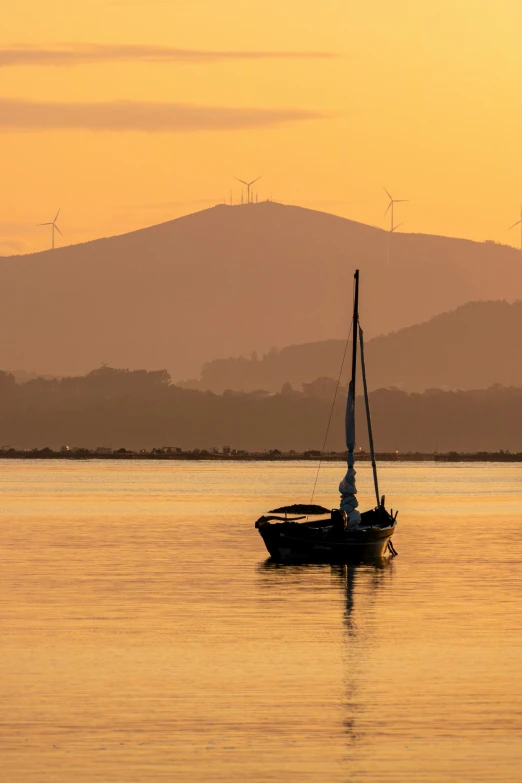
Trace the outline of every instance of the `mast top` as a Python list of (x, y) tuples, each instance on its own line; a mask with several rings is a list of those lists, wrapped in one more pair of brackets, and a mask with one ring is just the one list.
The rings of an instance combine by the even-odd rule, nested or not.
[(358, 322), (359, 318), (358, 311), (359, 285), (359, 271), (357, 268), (354, 275), (355, 284), (353, 318), (353, 332), (352, 336), (353, 340), (352, 347), (352, 372), (351, 379), (354, 401), (355, 399), (356, 364), (357, 356), (357, 338)]

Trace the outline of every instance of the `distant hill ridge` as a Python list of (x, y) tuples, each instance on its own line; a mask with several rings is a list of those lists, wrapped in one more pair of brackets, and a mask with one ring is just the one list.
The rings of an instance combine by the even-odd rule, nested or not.
[(353, 271), (357, 266), (361, 271), (361, 315), (368, 338), (418, 323), (469, 301), (522, 298), (522, 265), (520, 252), (507, 246), (427, 235), (397, 233), (392, 236), (391, 259), (388, 264), (389, 235), (386, 231), (314, 210), (266, 202), (252, 205), (220, 206), (128, 234), (30, 255), (0, 258), (0, 335), (0, 367), (20, 368), (46, 374), (78, 375), (101, 363), (132, 368), (167, 368), (174, 378), (195, 377), (204, 362), (226, 355), (249, 355), (253, 348), (265, 354), (272, 347), (341, 338), (346, 334), (351, 308)]
[[(422, 391), (430, 388), (467, 389), (487, 388), (496, 383), (506, 386), (522, 386), (522, 365), (518, 343), (522, 330), (522, 300), (511, 304), (505, 301), (469, 302), (449, 312), (440, 314), (427, 321), (368, 341), (365, 350), (369, 388), (397, 387), (407, 391)], [(279, 351), (272, 351), (261, 357), (221, 359), (204, 364), (200, 379), (183, 383), (185, 387), (222, 392), (227, 389), (250, 391), (261, 389), (276, 392), (287, 382), (297, 389), (321, 377), (337, 379), (345, 347), (344, 340), (330, 340), (285, 347)], [(343, 379), (346, 383), (349, 362), (346, 362)]]

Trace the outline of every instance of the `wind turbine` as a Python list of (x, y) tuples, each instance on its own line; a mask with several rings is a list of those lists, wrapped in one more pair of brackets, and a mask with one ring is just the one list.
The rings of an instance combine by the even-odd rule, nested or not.
[(508, 229), (510, 230), (514, 228), (519, 225), (521, 226), (521, 237), (520, 241), (521, 243), (520, 248), (522, 252), (522, 205), (521, 208), (521, 215), (520, 220), (519, 220)]
[(236, 177), (233, 178), (236, 179), (236, 180), (247, 186), (247, 203), (251, 203), (250, 196), (250, 187), (262, 177), (262, 175), (260, 175), (260, 176), (253, 180), (254, 181), (248, 182), (244, 181)]
[(56, 229), (61, 236), (64, 236), (56, 224), (57, 219), (61, 209), (60, 207), (53, 221), (41, 224), (36, 224), (39, 226), (45, 226), (49, 225), (52, 226), (52, 249), (56, 248), (55, 247), (55, 237), (54, 233)]
[(385, 216), (391, 209), (391, 222), (390, 233), (392, 233), (403, 223), (394, 226), (394, 204), (407, 202), (410, 200), (402, 199), (393, 199), (393, 198), (386, 188), (384, 188), (385, 191), (390, 200), (387, 208), (384, 214)]

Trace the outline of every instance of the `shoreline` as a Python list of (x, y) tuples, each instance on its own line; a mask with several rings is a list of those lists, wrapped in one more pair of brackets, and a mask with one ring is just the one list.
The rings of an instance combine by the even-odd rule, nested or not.
[[(177, 453), (126, 452), (98, 453), (94, 451), (82, 450), (71, 452), (56, 452), (44, 449), (27, 451), (12, 450), (0, 453), (0, 459), (11, 460), (29, 459), (34, 460), (63, 460), (67, 461), (90, 460), (161, 461), (194, 461), (239, 462), (251, 461), (286, 462), (343, 462), (347, 459), (344, 453), (329, 453), (322, 456), (318, 452), (297, 454), (281, 453), (247, 453), (233, 454), (211, 453), (203, 450)], [(522, 462), (522, 453), (499, 452), (460, 453), (454, 452), (432, 454), (424, 453), (376, 453), (376, 460), (382, 462)], [(365, 453), (356, 455), (356, 462), (371, 462), (370, 454)]]

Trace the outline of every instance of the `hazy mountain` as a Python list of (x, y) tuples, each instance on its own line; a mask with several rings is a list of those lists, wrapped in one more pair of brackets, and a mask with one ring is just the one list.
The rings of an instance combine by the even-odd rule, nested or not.
[[(496, 383), (508, 386), (522, 386), (522, 364), (518, 340), (522, 332), (522, 300), (510, 305), (507, 301), (469, 302), (453, 311), (436, 316), (428, 321), (367, 341), (365, 351), (369, 387), (373, 389), (394, 386), (410, 391), (420, 391), (434, 387), (466, 389), (486, 388)], [(227, 389), (250, 391), (258, 389), (278, 391), (286, 381), (296, 388), (322, 377), (337, 379), (346, 345), (345, 340), (331, 340), (286, 347), (279, 351), (272, 351), (260, 357), (223, 359), (204, 364), (200, 380), (185, 382), (184, 386), (220, 393)], [(350, 362), (346, 360), (342, 380), (347, 381)]]
[(434, 236), (394, 234), (390, 264), (387, 259), (389, 235), (381, 230), (321, 212), (268, 203), (228, 207), (224, 205), (133, 233), (25, 256), (0, 258), (1, 329), (0, 366), (64, 375), (81, 373), (103, 362), (117, 366), (154, 368), (167, 367), (175, 379), (195, 376), (204, 362), (225, 355), (249, 355), (253, 349), (266, 353), (270, 347), (344, 337), (351, 312), (353, 270), (361, 268), (362, 294), (361, 313), (368, 337), (423, 321), (433, 315), (472, 300), (522, 297), (522, 263), (520, 253), (513, 248)]
[[(169, 445), (189, 449), (228, 445), (236, 448), (254, 450), (274, 449), (303, 451), (322, 448), (333, 399), (286, 389), (273, 396), (237, 393), (218, 396), (208, 392), (181, 389), (171, 384), (167, 373), (117, 370), (101, 368), (83, 377), (31, 381), (16, 385), (13, 376), (0, 372), (0, 443), (22, 448), (71, 446), (145, 448)], [(376, 447), (381, 451), (460, 451), (505, 450), (522, 451), (522, 389), (495, 387), (487, 390), (460, 392), (435, 391), (409, 395), (399, 390), (377, 390), (370, 395)], [(345, 395), (337, 396), (326, 450), (344, 451), (344, 425)], [(363, 402), (359, 396), (356, 407), (358, 445), (368, 449)]]

